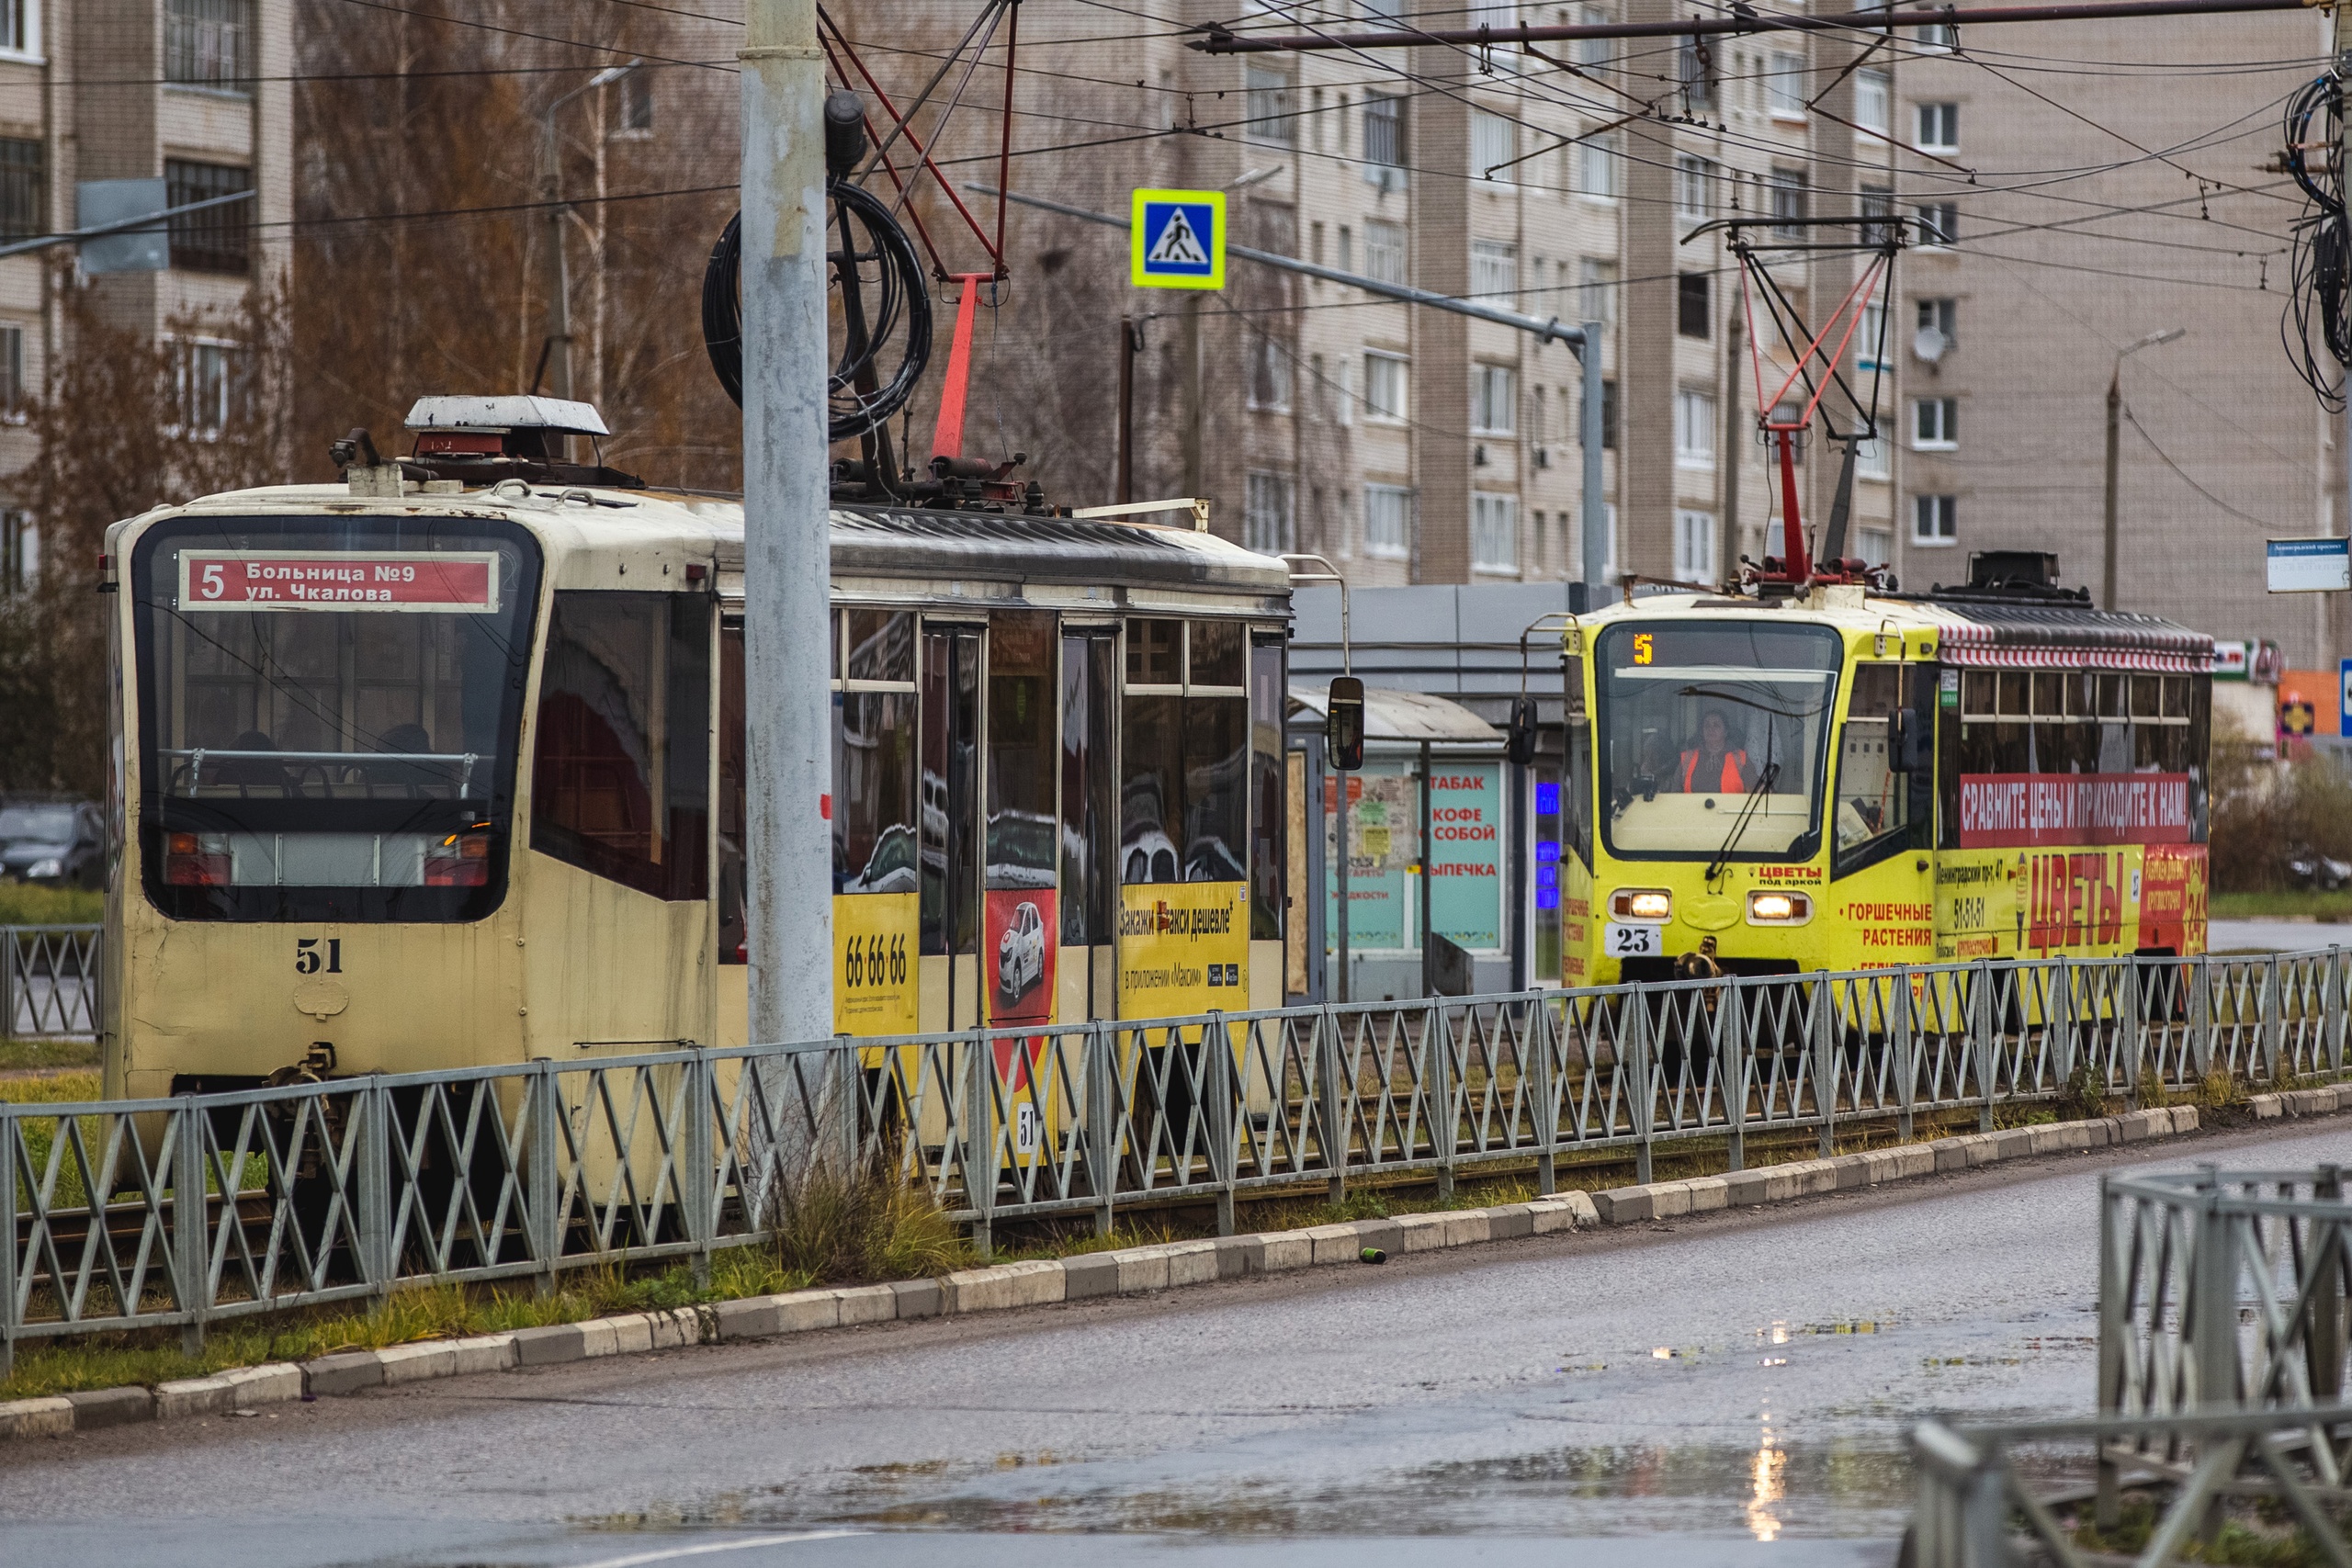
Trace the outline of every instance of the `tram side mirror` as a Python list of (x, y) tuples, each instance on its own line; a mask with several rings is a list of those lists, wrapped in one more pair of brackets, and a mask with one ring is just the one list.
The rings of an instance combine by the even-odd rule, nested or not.
[(1327, 701), (1326, 744), (1333, 771), (1342, 773), (1360, 771), (1363, 764), (1365, 723), (1364, 689), (1362, 680), (1349, 675), (1333, 678)]
[(1896, 708), (1891, 717), (1888, 764), (1890, 771), (1906, 773), (1914, 772), (1925, 765), (1925, 734), (1917, 714), (1911, 709)]
[(1524, 766), (1535, 761), (1538, 743), (1538, 713), (1536, 698), (1521, 695), (1512, 702), (1507, 730), (1507, 757), (1511, 763)]

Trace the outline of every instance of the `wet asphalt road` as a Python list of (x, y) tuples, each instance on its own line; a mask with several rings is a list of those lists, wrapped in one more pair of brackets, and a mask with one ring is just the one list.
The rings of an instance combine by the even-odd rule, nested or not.
[[(1903, 1433), (1923, 1410), (1999, 1416), (2085, 1413), (2093, 1398), (2096, 1180), (2121, 1159), (2075, 1156), (1752, 1213), (1399, 1260), (1383, 1269), (1226, 1283), (1157, 1298), (917, 1324), (443, 1382), (239, 1418), (124, 1429), (0, 1448), (0, 1562), (140, 1568), (305, 1568), (323, 1564), (524, 1564), (562, 1568), (814, 1568), (908, 1562), (1345, 1565), (1443, 1562), (1887, 1564), (1910, 1505)], [(2160, 1163), (2294, 1164), (2352, 1159), (2352, 1122), (2175, 1144)]]
[(2213, 953), (2258, 951), (2306, 952), (2324, 949), (2333, 944), (2352, 947), (2352, 928), (2339, 923), (2322, 923), (2311, 920), (2247, 919), (2211, 921), (2207, 947)]

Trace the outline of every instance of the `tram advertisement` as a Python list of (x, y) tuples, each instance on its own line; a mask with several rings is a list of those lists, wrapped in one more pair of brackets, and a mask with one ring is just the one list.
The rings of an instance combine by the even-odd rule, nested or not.
[(1122, 1018), (1147, 1018), (1196, 1014), (1214, 1010), (1238, 1011), (1247, 1010), (1248, 928), (1245, 882), (1144, 884), (1122, 887), (1119, 930), (1119, 1006)]
[[(1057, 895), (1052, 889), (989, 890), (985, 895), (982, 963), (988, 976), (987, 1013), (992, 1028), (1024, 1024), (1051, 1025), (1056, 1010)], [(1001, 1038), (994, 1042), (995, 1067), (1012, 1122), (1014, 1152), (1024, 1158), (1037, 1154), (1046, 1121), (1052, 1118), (1051, 1082), (1040, 1082), (1039, 1062), (1047, 1043), (1044, 1038)]]
[(917, 1033), (919, 896), (917, 892), (838, 895), (832, 898), (834, 948), (834, 1026), (836, 1032), (862, 1038)]

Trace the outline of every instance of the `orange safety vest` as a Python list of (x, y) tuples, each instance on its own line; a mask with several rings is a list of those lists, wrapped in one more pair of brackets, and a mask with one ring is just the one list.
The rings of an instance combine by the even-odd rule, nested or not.
[[(1745, 750), (1727, 750), (1724, 756), (1723, 769), (1718, 792), (1724, 794), (1744, 794), (1747, 787), (1744, 776), (1747, 756)], [(1701, 758), (1701, 752), (1695, 749), (1681, 752), (1682, 768), (1681, 773), (1683, 793), (1693, 793), (1693, 777)]]

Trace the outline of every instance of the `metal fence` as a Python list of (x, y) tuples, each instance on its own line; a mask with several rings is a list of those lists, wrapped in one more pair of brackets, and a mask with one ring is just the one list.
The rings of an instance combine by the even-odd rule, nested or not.
[(98, 926), (14, 927), (0, 925), (0, 1038), (92, 1038), (98, 1032), (98, 985), (101, 930)]
[(2333, 950), (2310, 955), (1966, 964), (1420, 1000), (860, 1041), (617, 1055), (320, 1082), (137, 1102), (0, 1107), (0, 1339), (174, 1323), (197, 1340), (211, 1318), (383, 1292), (412, 1281), (537, 1278), (621, 1258), (693, 1258), (769, 1236), (799, 1180), (819, 1165), (884, 1172), (927, 1191), (986, 1248), (995, 1224), (1058, 1214), (1108, 1224), (1119, 1209), (1211, 1201), (1229, 1231), (1236, 1197), (1410, 1173), (1449, 1188), (1458, 1174), (1514, 1168), (1551, 1190), (1564, 1157), (1627, 1158), (1646, 1179), (1655, 1150), (1712, 1140), (1738, 1168), (1750, 1134), (1815, 1138), (1826, 1153), (1842, 1126), (1909, 1134), (1915, 1114), (1972, 1111), (1987, 1126), (1999, 1107), (2074, 1094), (2135, 1100), (2222, 1074), (2251, 1084), (2335, 1073), (2344, 1066), (2346, 964)]

